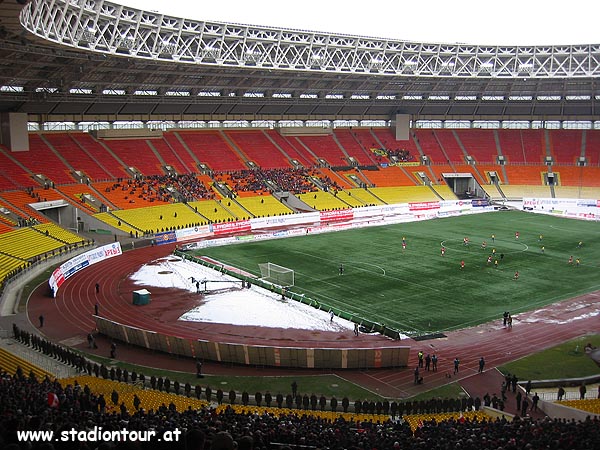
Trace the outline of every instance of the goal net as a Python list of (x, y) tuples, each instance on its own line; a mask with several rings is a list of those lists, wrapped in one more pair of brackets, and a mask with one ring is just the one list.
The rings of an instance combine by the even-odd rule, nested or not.
[(261, 279), (268, 282), (284, 287), (294, 286), (294, 271), (291, 269), (268, 262), (269, 263), (258, 264), (261, 272)]

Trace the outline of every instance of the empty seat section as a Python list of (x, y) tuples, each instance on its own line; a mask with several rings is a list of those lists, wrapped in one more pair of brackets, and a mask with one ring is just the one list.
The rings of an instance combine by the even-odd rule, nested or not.
[(494, 134), (494, 130), (474, 129), (464, 130), (458, 128), (455, 132), (466, 151), (466, 153), (474, 158), (477, 163), (495, 163), (497, 159), (498, 153)]
[(482, 185), (482, 187), (486, 194), (490, 196), (493, 200), (503, 200), (504, 198), (501, 194), (500, 192), (495, 185), (488, 184), (486, 185)]
[(381, 168), (377, 171), (369, 171), (365, 172), (366, 175), (373, 184), (378, 187), (401, 186), (413, 186), (418, 184), (418, 180), (415, 178), (411, 178), (410, 174), (418, 167), (408, 166), (403, 169), (396, 166), (389, 166), (384, 168)]
[(293, 213), (293, 211), (287, 207), (285, 202), (277, 200), (276, 198), (270, 195), (260, 195), (262, 196), (242, 197), (237, 198), (236, 201), (249, 211), (256, 217), (281, 215)]
[(170, 166), (179, 174), (183, 174), (192, 172), (196, 172), (195, 165), (192, 165), (192, 170), (188, 169), (185, 164), (174, 151), (170, 145), (163, 139), (153, 139), (149, 140), (149, 144), (153, 147), (160, 156), (165, 164)]
[[(433, 131), (439, 143), (445, 154), (450, 162), (457, 163), (461, 163), (465, 161), (465, 155), (460, 146), (453, 132), (455, 130), (445, 129), (438, 129)], [(442, 161), (436, 161), (439, 162), (444, 162)]]
[(307, 154), (305, 149), (303, 149), (301, 145), (293, 139), (288, 139), (287, 137), (281, 136), (276, 130), (268, 130), (266, 132), (271, 139), (288, 155), (290, 159), (295, 159), (304, 166), (308, 168), (315, 166), (316, 162), (312, 156)]
[(0, 146), (0, 167), (2, 168), (0, 181), (3, 185), (2, 190), (32, 187), (40, 186), (31, 176), (29, 172), (18, 164), (7, 155), (12, 155), (13, 153)]
[(214, 171), (229, 171), (247, 169), (246, 165), (240, 159), (237, 153), (228, 145), (219, 132), (210, 130), (211, 131), (180, 131), (178, 133), (192, 153), (193, 153), (200, 163), (205, 164)]
[(195, 213), (194, 210), (182, 203), (158, 205), (150, 207), (113, 211), (113, 215), (122, 221), (127, 223), (141, 230), (153, 232), (158, 232), (170, 230), (183, 226), (192, 226), (203, 221), (202, 217)]
[(346, 209), (351, 207), (348, 204), (339, 199), (330, 192), (317, 191), (319, 192), (312, 192), (298, 195), (296, 196), (309, 206), (317, 210), (323, 210), (321, 211), (329, 210)]
[(196, 162), (193, 157), (181, 141), (179, 136), (177, 132), (164, 132), (163, 135), (163, 139), (167, 145), (171, 148), (173, 152), (177, 154), (178, 156), (192, 173), (196, 173), (199, 171)]
[(586, 167), (583, 173), (583, 180), (582, 185), (586, 186), (595, 187), (600, 187), (600, 167)]
[(581, 130), (548, 130), (548, 134), (550, 142), (551, 153), (556, 164), (575, 164), (581, 155), (582, 143), (583, 134)]
[(35, 225), (33, 228), (45, 234), (47, 232), (49, 236), (64, 242), (68, 244), (82, 244), (85, 240), (80, 236), (62, 228), (54, 223), (49, 222), (49, 223)]
[(438, 201), (439, 199), (431, 189), (427, 186), (403, 186), (399, 187), (382, 187), (370, 188), (369, 190), (388, 204), (394, 204), (414, 202), (433, 201)]
[(116, 178), (131, 177), (118, 160), (88, 133), (82, 133), (80, 134), (71, 134), (71, 138), (79, 144), (93, 159), (99, 163), (102, 167), (110, 176), (110, 178)]
[(434, 163), (441, 164), (445, 164), (449, 162), (448, 159), (440, 147), (433, 130), (429, 129), (417, 129), (413, 131), (424, 154)]
[(387, 163), (390, 161), (384, 156), (376, 153), (372, 150), (381, 149), (382, 145), (378, 140), (372, 133), (370, 129), (352, 129), (355, 138), (365, 150), (369, 155), (373, 162), (377, 164)]
[[(143, 230), (129, 225), (118, 219), (118, 218), (107, 212), (99, 213), (92, 216), (110, 226), (121, 230), (127, 233), (134, 235), (138, 234), (138, 230)], [(108, 230), (108, 228), (97, 227), (97, 230)]]
[(325, 160), (332, 166), (347, 166), (350, 164), (346, 156), (334, 140), (332, 136), (326, 135), (322, 136), (300, 136), (296, 138), (312, 151), (316, 156)]
[(37, 231), (31, 227), (25, 227), (11, 232), (0, 235), (0, 252), (4, 253), (11, 256), (27, 260), (39, 255), (55, 252), (65, 247), (65, 243), (43, 233)]
[(29, 134), (29, 151), (17, 152), (12, 152), (11, 155), (13, 157), (35, 174), (42, 174), (56, 184), (65, 184), (77, 182), (70, 174), (71, 170), (65, 165), (37, 134)]
[(375, 163), (368, 155), (356, 136), (356, 131), (344, 129), (339, 129), (334, 132), (337, 139), (348, 155), (353, 157), (357, 161), (359, 165), (374, 165)]
[(586, 130), (585, 156), (589, 166), (596, 166), (600, 165), (600, 130)]
[(273, 144), (261, 130), (256, 131), (225, 131), (226, 135), (245, 153), (248, 158), (260, 167), (264, 169), (285, 168), (291, 166), (284, 154), (280, 151), (278, 147)]
[(445, 200), (455, 200), (458, 198), (454, 192), (452, 190), (447, 184), (442, 184), (444, 185), (432, 185), (432, 187), (438, 195), (442, 197)]
[(487, 184), (491, 182), (491, 180), (489, 176), (489, 172), (495, 172), (497, 178), (499, 182), (504, 183), (507, 181), (503, 179), (504, 176), (502, 172), (502, 168), (497, 165), (481, 164), (477, 164), (477, 170), (481, 175), (484, 181), (484, 184)]
[[(443, 176), (444, 173), (456, 173), (455, 167), (448, 164), (433, 164), (428, 167), (433, 173), (435, 177), (431, 180), (435, 183), (444, 183)], [(427, 176), (431, 177), (431, 174), (429, 170), (425, 169), (424, 171)]]
[[(234, 200), (225, 198), (217, 200), (213, 200), (219, 205), (217, 210), (223, 209), (226, 213), (223, 219), (229, 219), (230, 217), (236, 220), (241, 220), (250, 219), (252, 215), (247, 211), (238, 203)], [(194, 207), (197, 204), (191, 201), (190, 206)]]
[(532, 185), (502, 185), (501, 188), (507, 199), (520, 199), (524, 197), (533, 197), (550, 198), (551, 194), (550, 187), (540, 185), (536, 186)]
[(574, 166), (561, 166), (553, 165), (553, 171), (558, 177), (558, 185), (565, 186), (582, 186), (584, 179), (584, 172), (586, 168), (582, 167)]
[(521, 130), (501, 129), (497, 130), (499, 143), (502, 155), (509, 164), (524, 163), (525, 161), (524, 142), (521, 134)]
[(112, 175), (103, 169), (104, 168), (79, 146), (69, 133), (48, 133), (43, 136), (61, 156), (68, 161), (70, 165), (74, 170), (82, 172), (93, 180), (106, 180), (112, 178)]
[(146, 176), (164, 173), (161, 163), (145, 140), (141, 139), (109, 139), (103, 143), (129, 167), (134, 167)]
[(245, 211), (239, 218), (232, 214), (230, 209), (226, 209), (223, 204), (215, 200), (205, 200), (207, 201), (191, 202), (189, 204), (196, 212), (204, 217), (203, 221), (220, 222), (229, 222), (238, 220), (243, 218), (247, 214)]
[(558, 174), (558, 184), (562, 186), (586, 186), (595, 187), (600, 186), (600, 167), (561, 166), (554, 166), (552, 171)]
[(576, 199), (583, 198), (597, 198), (595, 197), (588, 197), (584, 196), (589, 192), (588, 190), (585, 194), (580, 187), (576, 186), (555, 186), (554, 188), (555, 198), (567, 198), (571, 199), (578, 198)]
[(38, 190), (33, 190), (29, 193), (25, 191), (14, 191), (4, 192), (0, 194), (5, 201), (16, 208), (11, 208), (9, 205), (9, 209), (25, 219), (32, 217), (41, 222), (47, 222), (48, 220), (45, 216), (29, 205), (32, 203), (36, 203), (51, 200), (58, 200), (57, 194), (51, 190), (47, 189), (36, 189)]
[(64, 196), (68, 198), (73, 205), (85, 210), (89, 213), (94, 213), (98, 212), (98, 208), (94, 206), (85, 199), (85, 194), (90, 195), (96, 198), (98, 197), (89, 185), (79, 184), (65, 185), (59, 186), (57, 190)]
[[(546, 142), (544, 134), (544, 130), (538, 129), (533, 130), (528, 129), (524, 130), (498, 130), (499, 135), (506, 134), (511, 135), (510, 140), (514, 143), (520, 144), (519, 148), (511, 148), (515, 153), (508, 154), (504, 148), (504, 143), (501, 142), (503, 155), (507, 156), (508, 163), (521, 162), (528, 164), (538, 164), (544, 162), (546, 154)], [(514, 158), (518, 158), (515, 162)]]
[[(4, 279), (8, 275), (14, 270), (26, 267), (26, 262), (22, 260), (12, 256), (6, 255), (0, 253), (0, 280)], [(1, 233), (0, 236), (4, 235), (6, 233)]]
[(13, 225), (9, 224), (3, 220), (0, 219), (0, 234), (12, 231), (14, 231), (14, 229)]
[(505, 170), (508, 178), (507, 182), (510, 184), (521, 185), (541, 185), (544, 181), (543, 173), (548, 171), (547, 166), (541, 165), (532, 166), (506, 165)]
[(380, 205), (384, 203), (381, 200), (373, 195), (369, 190), (360, 188), (353, 189), (347, 190), (337, 192), (337, 197), (346, 203), (353, 207), (358, 207), (376, 205)]

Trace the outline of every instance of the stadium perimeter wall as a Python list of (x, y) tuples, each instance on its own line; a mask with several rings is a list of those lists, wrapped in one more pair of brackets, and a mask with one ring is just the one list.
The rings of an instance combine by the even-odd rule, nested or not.
[(373, 348), (308, 348), (252, 345), (189, 339), (166, 335), (155, 331), (145, 330), (116, 322), (95, 315), (98, 331), (115, 339), (149, 349), (192, 358), (243, 365), (282, 367), (328, 369), (360, 369), (390, 367), (403, 367), (408, 366), (409, 346), (397, 346)]

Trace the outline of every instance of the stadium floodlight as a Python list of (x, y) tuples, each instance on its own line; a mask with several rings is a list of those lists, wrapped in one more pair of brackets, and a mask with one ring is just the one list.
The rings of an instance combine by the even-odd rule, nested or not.
[(289, 287), (294, 286), (295, 278), (294, 270), (269, 262), (265, 263), (259, 264), (259, 268), (261, 272), (261, 280), (268, 282), (281, 287)]

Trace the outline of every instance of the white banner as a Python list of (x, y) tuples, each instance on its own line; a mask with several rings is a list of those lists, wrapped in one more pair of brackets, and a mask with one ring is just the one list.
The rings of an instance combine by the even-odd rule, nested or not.
[(89, 251), (81, 254), (67, 261), (54, 270), (49, 279), (49, 284), (55, 297), (58, 289), (66, 279), (81, 270), (93, 264), (122, 254), (122, 250), (119, 242), (115, 242)]

